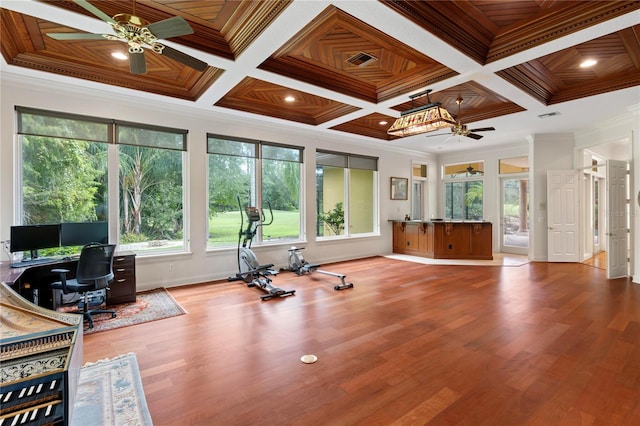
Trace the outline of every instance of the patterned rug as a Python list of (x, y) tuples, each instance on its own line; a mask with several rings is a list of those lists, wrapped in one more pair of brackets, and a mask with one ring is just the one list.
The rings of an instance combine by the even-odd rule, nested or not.
[[(187, 313), (163, 287), (145, 292), (137, 293), (136, 298), (136, 302), (113, 305), (107, 307), (106, 309), (115, 310), (117, 315), (115, 319), (107, 314), (94, 316), (94, 327), (89, 329), (86, 320), (84, 324), (84, 334), (88, 334), (158, 320), (180, 315)], [(58, 309), (66, 311), (75, 310), (76, 306), (70, 307), (66, 306)]]
[(152, 421), (148, 409), (135, 353), (129, 353), (115, 358), (102, 360), (95, 363), (88, 363), (81, 369), (72, 418), (71, 426), (107, 425), (114, 426), (127, 425), (152, 426)]

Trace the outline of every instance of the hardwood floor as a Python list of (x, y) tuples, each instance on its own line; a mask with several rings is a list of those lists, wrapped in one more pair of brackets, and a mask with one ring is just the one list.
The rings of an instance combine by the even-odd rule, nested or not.
[(607, 266), (607, 252), (605, 251), (600, 251), (590, 258), (583, 262), (585, 264), (590, 266), (599, 268), (604, 269), (606, 270)]
[[(129, 352), (137, 353), (149, 409), (155, 425), (605, 425), (640, 425), (640, 286), (627, 279), (606, 280), (604, 270), (576, 263), (531, 263), (516, 267), (426, 265), (377, 257), (327, 266), (323, 269), (346, 274), (356, 288), (337, 292), (333, 290), (336, 278), (318, 274), (300, 277), (286, 271), (273, 280), (280, 288), (297, 290), (293, 297), (261, 302), (259, 291), (236, 281), (168, 289), (187, 311), (187, 315), (85, 336), (85, 362)], [(316, 364), (303, 364), (299, 358), (306, 353), (318, 356)]]

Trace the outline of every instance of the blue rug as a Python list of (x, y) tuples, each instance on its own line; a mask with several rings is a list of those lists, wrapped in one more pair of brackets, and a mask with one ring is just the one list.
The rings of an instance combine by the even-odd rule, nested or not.
[(152, 421), (148, 410), (136, 357), (134, 353), (129, 353), (118, 357), (87, 364), (81, 369), (71, 425), (76, 426), (104, 425), (113, 426), (152, 426)]

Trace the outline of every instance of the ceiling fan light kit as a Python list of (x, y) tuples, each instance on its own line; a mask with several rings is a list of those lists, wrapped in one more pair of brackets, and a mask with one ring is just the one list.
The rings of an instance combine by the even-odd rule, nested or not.
[(390, 135), (404, 137), (439, 130), (445, 128), (450, 128), (456, 125), (456, 121), (446, 109), (442, 107), (439, 102), (431, 102), (429, 98), (430, 89), (411, 96), (409, 97), (413, 100), (418, 97), (426, 95), (428, 103), (426, 105), (410, 109), (402, 112), (400, 116), (386, 132)]
[(104, 21), (112, 27), (114, 34), (69, 33), (47, 33), (49, 37), (59, 40), (88, 39), (97, 39), (102, 38), (113, 41), (121, 41), (127, 43), (130, 63), (130, 73), (135, 74), (143, 74), (147, 73), (146, 62), (144, 55), (146, 49), (158, 54), (166, 56), (198, 71), (203, 71), (207, 68), (208, 64), (184, 53), (166, 46), (157, 40), (186, 35), (193, 34), (193, 30), (184, 18), (176, 16), (151, 24), (145, 20), (135, 15), (135, 0), (133, 4), (133, 14), (123, 13), (110, 17), (85, 0), (74, 0), (74, 2)]

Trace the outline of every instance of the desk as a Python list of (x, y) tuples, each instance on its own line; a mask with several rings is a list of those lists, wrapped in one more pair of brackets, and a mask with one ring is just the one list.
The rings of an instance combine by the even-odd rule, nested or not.
[[(24, 298), (43, 307), (51, 309), (54, 307), (52, 290), (50, 288), (51, 283), (59, 280), (59, 275), (51, 272), (52, 269), (70, 269), (69, 278), (75, 278), (78, 260), (77, 258), (67, 259), (53, 259), (49, 262), (18, 268), (10, 268), (10, 262), (0, 262), (0, 280), (10, 286)], [(106, 301), (107, 305), (136, 301), (135, 252), (115, 252), (113, 264), (114, 279), (108, 288)]]

